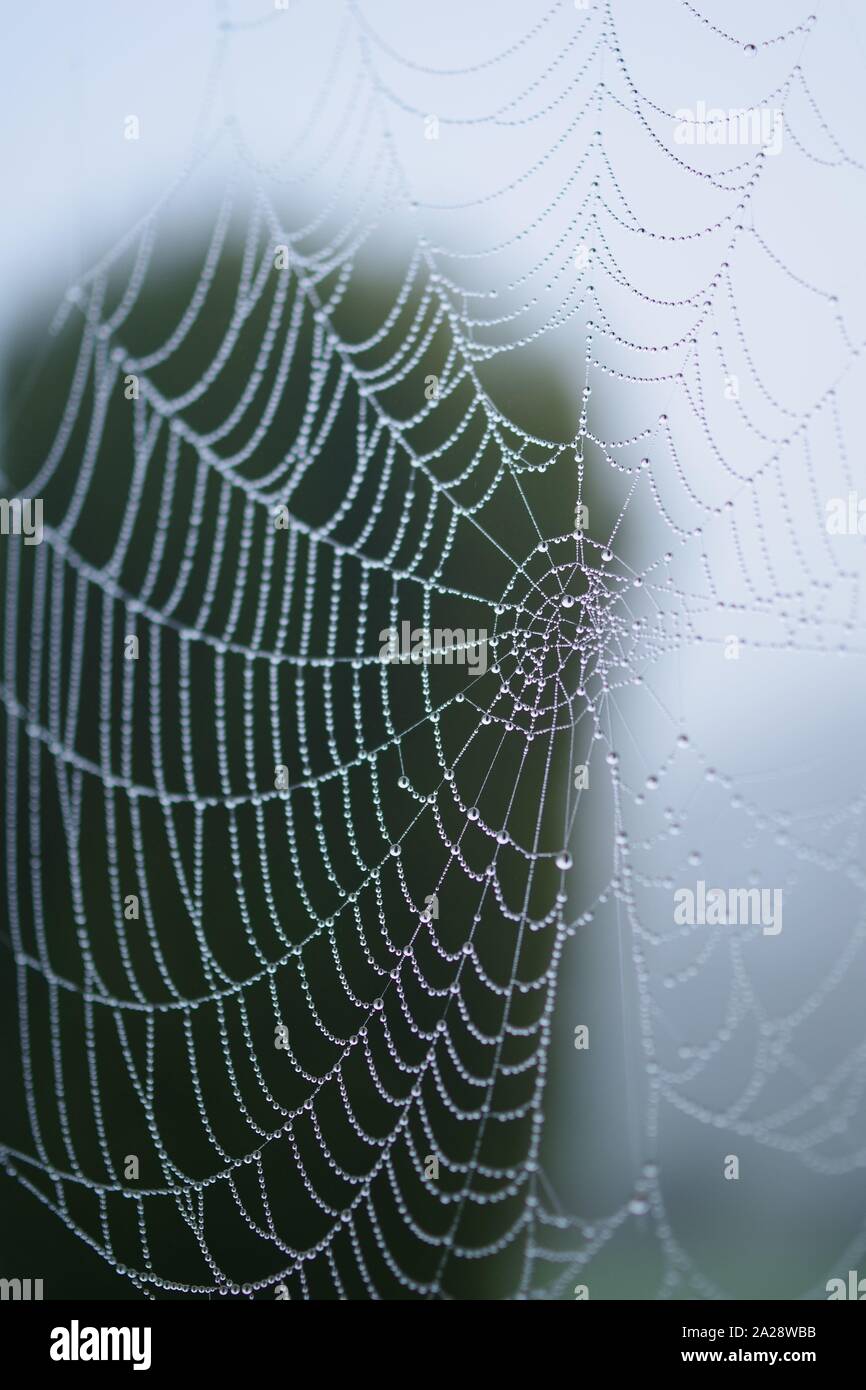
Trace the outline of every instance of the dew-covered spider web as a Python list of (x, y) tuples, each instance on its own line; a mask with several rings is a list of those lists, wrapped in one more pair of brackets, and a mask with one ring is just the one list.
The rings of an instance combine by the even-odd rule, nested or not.
[[(424, 8), (365, 2), (268, 8), (219, 5), (205, 39), (215, 51), (190, 154), (163, 196), (73, 283), (46, 334), (27, 338), (28, 387), (8, 396), (7, 495), (44, 499), (43, 543), (3, 535), (7, 954), (17, 984), (16, 1083), (2, 1129), (4, 1170), (146, 1296), (307, 1297), (716, 1297), (743, 1292), (745, 1255), (714, 1245), (701, 1221), (773, 1228), (773, 1192), (824, 1223), (792, 1257), (795, 1295), (814, 1298), (864, 1252), (863, 779), (851, 697), (862, 675), (861, 537), (827, 532), (826, 502), (857, 490), (863, 385), (855, 225), (864, 185), (843, 55), (858, 39), (845, 7), (609, 3)], [(784, 926), (675, 924), (673, 891), (697, 882), (783, 890)], [(383, 660), (388, 630), (430, 641)]]

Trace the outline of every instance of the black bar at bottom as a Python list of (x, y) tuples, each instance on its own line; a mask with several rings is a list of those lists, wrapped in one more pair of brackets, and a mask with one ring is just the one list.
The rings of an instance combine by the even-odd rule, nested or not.
[[(412, 1375), (411, 1346), (421, 1355), (428, 1375), (440, 1355), (453, 1376), (464, 1346), (472, 1359), (463, 1371), (475, 1375), (483, 1362), (486, 1379), (500, 1357), (513, 1357), (518, 1348), (532, 1360), (545, 1350), (544, 1336), (553, 1334), (558, 1362), (570, 1345), (582, 1368), (593, 1366), (592, 1375), (637, 1370), (699, 1369), (710, 1366), (774, 1369), (797, 1364), (827, 1377), (828, 1372), (858, 1364), (866, 1322), (863, 1314), (832, 1302), (658, 1302), (484, 1303), (311, 1303), (293, 1306), (275, 1299), (269, 1309), (249, 1305), (249, 1300), (216, 1299), (210, 1302), (0, 1302), (0, 1327), (6, 1364), (19, 1362), (59, 1383), (71, 1376), (110, 1374), (171, 1375), (291, 1375), (293, 1366), (310, 1368), (312, 1352), (331, 1379), (343, 1356), (350, 1367), (365, 1364), (372, 1375)], [(387, 1355), (393, 1338), (393, 1352), (402, 1352), (399, 1371), (378, 1360)]]

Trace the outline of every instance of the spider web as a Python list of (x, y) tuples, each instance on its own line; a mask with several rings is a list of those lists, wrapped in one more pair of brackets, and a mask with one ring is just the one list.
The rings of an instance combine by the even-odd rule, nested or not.
[[(667, 21), (716, 71), (721, 108), (782, 111), (784, 149), (676, 144), (677, 111), (695, 89), (662, 103), (642, 89), (637, 8), (553, 4), (515, 41), (465, 67), (437, 67), (402, 53), (358, 4), (313, 25), (303, 7), (221, 22), (202, 124), (190, 159), (166, 198), (66, 294), (51, 340), (70, 353), (66, 406), (45, 456), (15, 470), (18, 493), (46, 499), (43, 545), (7, 540), (4, 669), (7, 888), (27, 1140), (3, 1144), (4, 1168), (148, 1297), (161, 1293), (362, 1297), (568, 1296), (633, 1226), (653, 1247), (652, 1292), (659, 1297), (719, 1297), (671, 1220), (662, 1153), (665, 1114), (797, 1163), (816, 1179), (855, 1179), (864, 1162), (862, 1027), (826, 1039), (827, 1012), (851, 1013), (866, 935), (858, 855), (863, 798), (824, 785), (802, 800), (802, 766), (753, 775), (754, 733), (717, 738), (730, 688), (711, 697), (731, 634), (752, 660), (748, 701), (780, 679), (798, 705), (789, 659), (857, 661), (860, 561), (826, 536), (823, 499), (852, 489), (859, 345), (826, 264), (817, 275), (785, 217), (812, 170), (817, 197), (849, 198), (864, 172), (824, 120), (806, 77), (813, 18), (740, 39), (690, 4), (667, 6)], [(601, 1215), (580, 1216), (558, 1194), (544, 1132), (557, 1091), (553, 1037), (580, 1021), (568, 1001), (574, 949), (600, 933), (617, 944), (627, 1065), (614, 1101), (629, 1125), (630, 1188)], [(262, 158), (238, 114), (212, 117), (233, 69), (297, 48), (317, 92), (288, 155)], [(785, 931), (672, 926), (672, 888), (745, 864), (786, 890)], [(535, 356), (552, 338), (569, 362), (565, 394), (578, 416), (559, 439), (517, 422), (551, 360)], [(382, 663), (382, 631), (402, 624), (448, 632), (441, 661)], [(224, 184), (204, 250), (179, 257), (175, 204)], [(863, 1251), (862, 1223), (813, 1280)], [(840, 918), (819, 937), (806, 927), (829, 893)], [(463, 632), (488, 633), (486, 670), (474, 670)], [(487, 154), (506, 145), (508, 179), (485, 178)], [(797, 319), (799, 363), (779, 349)], [(695, 690), (682, 663), (705, 659)], [(744, 98), (777, 63), (778, 82)]]

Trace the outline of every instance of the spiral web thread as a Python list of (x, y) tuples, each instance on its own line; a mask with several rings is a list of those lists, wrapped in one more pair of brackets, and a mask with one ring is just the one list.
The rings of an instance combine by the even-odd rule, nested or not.
[[(657, 672), (695, 641), (719, 645), (732, 624), (755, 649), (855, 654), (859, 583), (825, 538), (818, 458), (829, 452), (853, 487), (845, 418), (861, 355), (833, 289), (784, 261), (762, 230), (762, 185), (774, 167), (860, 179), (863, 171), (826, 125), (806, 81), (810, 18), (754, 45), (715, 26), (695, 5), (671, 6), (671, 21), (702, 28), (725, 62), (761, 64), (766, 49), (791, 54), (782, 85), (756, 103), (784, 111), (786, 146), (774, 165), (761, 147), (733, 150), (709, 172), (670, 138), (676, 115), (640, 92), (620, 46), (616, 5), (556, 5), (489, 62), (445, 73), (402, 58), (351, 4), (292, 173), (257, 162), (233, 121), (197, 150), (179, 186), (216, 148), (232, 147), (235, 169), (189, 304), (165, 340), (131, 352), (124, 331), (148, 283), (165, 203), (69, 292), (58, 326), (81, 317), (75, 370), (56, 442), (22, 494), (47, 498), (44, 545), (8, 540), (4, 665), (7, 897), (17, 975), (22, 1073), (33, 1148), (3, 1146), (5, 1168), (143, 1292), (459, 1296), (485, 1264), (505, 1256), (512, 1295), (562, 1298), (627, 1222), (645, 1222), (661, 1253), (658, 1296), (718, 1297), (670, 1227), (656, 1154), (663, 1106), (793, 1155), (827, 1178), (862, 1167), (866, 1150), (837, 1143), (862, 1103), (864, 1044), (855, 1042), (819, 1082), (796, 1052), (797, 1035), (862, 960), (865, 922), (857, 914), (808, 999), (771, 1018), (749, 973), (756, 933), (652, 926), (653, 906), (683, 875), (684, 774), (709, 778), (745, 830), (860, 894), (856, 799), (799, 825), (708, 764), (665, 697)], [(569, 945), (603, 910), (622, 937), (637, 990), (642, 1083), (637, 1190), (616, 1210), (591, 1221), (563, 1213), (540, 1162), (551, 1026)], [(426, 231), (398, 133), (425, 118), (410, 92), (423, 79), (441, 86), (440, 126), (510, 132), (558, 121), (562, 135), (504, 188), (439, 208), (441, 238)], [(791, 304), (816, 303), (836, 335), (833, 368), (816, 395), (784, 402), (766, 385), (735, 297), (738, 261), (763, 257)], [(581, 415), (575, 438), (559, 444), (519, 429), (482, 384), (485, 364), (574, 326)], [(392, 306), (360, 341), (339, 327), (365, 247), (391, 215), (409, 218), (415, 240)], [(709, 214), (679, 234), (663, 201), (645, 226), (628, 203), (629, 165), (608, 153), (606, 131), (619, 120), (638, 132)], [(378, 630), (410, 613), (423, 625), (490, 629), (490, 667), (381, 664)], [(227, 326), (207, 368), (183, 390), (164, 393), (159, 373), (183, 351), (216, 282), (239, 208), (247, 225)], [(698, 1048), (671, 1050), (663, 1019), (667, 990), (686, 987), (725, 950), (733, 973), (724, 1019)], [(95, 505), (106, 420), (126, 410), (133, 465), (107, 554), (92, 559), (77, 537)], [(187, 1125), (202, 1132), (207, 1159), (185, 1170), (159, 1120), (160, 1052), (179, 1045), (189, 1072)], [(609, 849), (600, 887), (582, 883), (575, 764), (610, 787)], [(680, 296), (652, 296), (619, 254), (631, 237), (661, 257), (707, 247), (712, 270)], [(152, 1158), (148, 1183), (126, 1180), (102, 1092), (120, 1073), (136, 1095)], [(704, 1071), (749, 1019), (760, 1026), (741, 1095), (718, 1111), (696, 1100)], [(489, 249), (448, 244), (449, 224), (514, 195), (525, 224)], [(225, 966), (204, 900), (217, 838), (227, 878), (219, 910), (245, 953), (243, 972)], [(592, 469), (613, 481), (613, 521), (601, 535), (572, 529)], [(737, 458), (721, 445), (708, 390), (738, 363)], [(311, 522), (309, 500), (334, 465), (329, 443), (348, 418), (354, 454), (325, 516)], [(636, 701), (649, 702), (666, 730), (667, 753), (648, 771), (630, 744)], [(235, 44), (291, 24), (297, 9), (220, 26), (213, 89)], [(277, 210), (285, 196), (333, 167), (335, 195), (299, 226)], [(252, 1252), (244, 1267), (209, 1248), (209, 1214), (222, 1199)], [(168, 1212), (198, 1253), (201, 1274), (178, 1274), (172, 1241), (154, 1247), (150, 1222)], [(488, 118), (458, 114), (479, 73), (502, 73), (503, 101)], [(563, 217), (542, 264), (499, 280), (523, 234), (537, 237)], [(639, 421), (625, 436), (606, 437), (589, 403), (601, 383), (611, 419), (624, 399)], [(47, 880), (65, 877), (72, 907), (60, 969)], [(274, 1201), (289, 1172), (309, 1215), (300, 1240)], [(760, 1117), (759, 1102), (780, 1068), (795, 1074), (800, 1093)], [(653, 517), (645, 559), (619, 544), (637, 508)], [(88, 1105), (69, 1105), (65, 1077), (73, 1049), (87, 1072)], [(217, 1072), (237, 1114), (231, 1141), (207, 1095)], [(549, 202), (528, 194), (555, 156), (570, 170)], [(544, 486), (563, 488), (559, 529), (537, 519)], [(671, 941), (686, 943), (687, 962), (661, 980), (656, 959)], [(641, 305), (642, 340), (617, 328), (616, 306)], [(101, 886), (80, 861), (90, 834), (103, 844)], [(195, 989), (172, 957), (181, 936), (198, 962)], [(224, 371), (236, 355), (252, 367), (230, 401)], [(321, 1048), (312, 1067), (294, 1036), (301, 1016)], [(99, 700), (88, 709), (81, 681), (95, 652)], [(294, 433), (273, 435), (285, 399), (297, 402)], [(375, 177), (350, 182), (360, 151), (373, 149)], [(497, 505), (504, 494), (528, 529), (519, 539)], [(799, 563), (801, 588), (790, 590), (778, 546)], [(149, 561), (136, 573), (129, 558), (147, 525)], [(168, 878), (176, 905), (168, 919), (152, 905)], [(475, 909), (448, 918), (453, 882)], [(181, 516), (184, 529), (167, 576), (168, 537)], [(124, 920), (124, 894), (136, 892), (142, 919)], [(141, 638), (141, 661), (123, 660), (125, 636)], [(30, 631), (18, 627), (23, 592), (30, 594)], [(51, 490), (72, 457), (73, 486)], [(659, 812), (665, 782), (682, 804)], [(141, 397), (119, 405), (130, 372)], [(652, 387), (670, 404), (647, 417)], [(331, 93), (349, 91), (348, 121)], [(675, 839), (674, 870), (657, 867)]]

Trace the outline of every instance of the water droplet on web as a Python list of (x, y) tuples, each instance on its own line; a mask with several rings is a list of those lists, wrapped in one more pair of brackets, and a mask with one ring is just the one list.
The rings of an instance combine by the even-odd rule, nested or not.
[(467, 819), (473, 822), (479, 820), (479, 810), (475, 807), (471, 807), (466, 811)]
[(753, 43), (745, 43), (743, 51), (748, 56), (754, 56), (757, 52), (757, 46)]
[(572, 855), (567, 851), (561, 851), (556, 858), (556, 866), (561, 870), (566, 871), (572, 868), (573, 862)]

